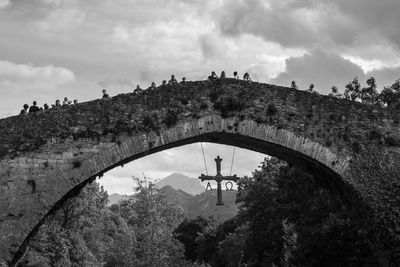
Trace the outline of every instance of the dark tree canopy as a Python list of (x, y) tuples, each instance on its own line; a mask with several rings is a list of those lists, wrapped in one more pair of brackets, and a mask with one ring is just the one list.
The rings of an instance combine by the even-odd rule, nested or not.
[[(275, 158), (263, 161), (260, 168), (253, 173), (253, 177), (247, 177), (239, 182), (239, 190), (236, 201), (241, 204), (239, 214), (234, 218), (218, 226), (212, 227), (212, 223), (201, 229), (206, 223), (200, 219), (185, 222), (178, 227), (181, 236), (190, 237), (190, 242), (184, 242), (186, 253), (190, 254), (191, 260), (206, 262), (212, 266), (341, 266), (373, 266), (377, 264), (373, 253), (368, 245), (365, 231), (360, 227), (361, 223), (354, 218), (349, 211), (310, 175)], [(201, 231), (193, 235), (189, 225), (198, 227)]]

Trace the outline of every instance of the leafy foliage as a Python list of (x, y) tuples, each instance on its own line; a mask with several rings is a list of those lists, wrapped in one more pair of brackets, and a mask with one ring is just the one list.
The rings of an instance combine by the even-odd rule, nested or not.
[(273, 116), (277, 114), (278, 112), (278, 111), (274, 104), (268, 104), (267, 108), (266, 113), (268, 116)]
[(358, 77), (355, 77), (352, 82), (348, 83), (346, 86), (346, 88), (344, 94), (345, 99), (351, 100), (354, 101), (361, 98), (361, 86), (358, 80)]
[(388, 107), (393, 108), (399, 109), (400, 107), (400, 79), (397, 79), (394, 84), (388, 87), (384, 87), (382, 91), (379, 96), (380, 101), (381, 101), (387, 105)]
[(237, 97), (239, 96), (226, 95), (222, 95), (219, 99), (219, 100), (214, 103), (214, 108), (221, 111), (221, 116), (223, 117), (227, 117), (229, 112), (235, 111), (239, 111), (243, 110), (246, 106), (246, 103), (244, 99)]
[(158, 128), (158, 123), (157, 125), (158, 118), (157, 113), (152, 113), (154, 114), (146, 114), (143, 118), (143, 125), (146, 129), (153, 130), (157, 130)]
[(168, 109), (166, 113), (164, 118), (163, 119), (163, 124), (164, 122), (167, 126), (168, 127), (174, 126), (177, 122), (178, 121), (178, 117), (179, 111), (174, 109)]
[(197, 256), (196, 254), (197, 246), (196, 240), (205, 230), (209, 223), (209, 221), (201, 217), (198, 217), (192, 220), (186, 220), (181, 223), (174, 231), (173, 236), (183, 244), (185, 248), (185, 253), (186, 259), (190, 260), (195, 261)]
[(109, 208), (106, 206), (108, 194), (96, 182), (85, 187), (77, 197), (70, 199), (43, 225), (31, 243), (29, 251), (23, 260), (26, 266), (139, 266), (195, 266), (184, 259), (183, 246), (178, 240), (172, 237), (172, 232), (181, 221), (181, 210), (167, 204), (163, 196), (153, 184), (145, 185), (136, 179), (135, 194), (130, 198)]
[(373, 266), (377, 264), (367, 241), (366, 232), (348, 210), (310, 175), (275, 158), (263, 161), (252, 177), (246, 177), (238, 183), (237, 201), (240, 205), (239, 215), (219, 225), (215, 221), (202, 218), (182, 221), (182, 209), (167, 203), (165, 196), (151, 183), (147, 184), (136, 179), (135, 195), (108, 208), (107, 204), (107, 194), (96, 182), (88, 186), (75, 198), (68, 200), (55, 215), (44, 224), (34, 239), (24, 260), (25, 266), (181, 266), (252, 266)]
[(374, 104), (377, 103), (378, 99), (378, 94), (376, 88), (377, 88), (376, 81), (374, 77), (370, 77), (366, 82), (368, 86), (368, 87), (363, 88), (361, 91), (361, 101), (364, 103), (370, 104)]
[(358, 226), (358, 222), (342, 204), (339, 200), (334, 198), (310, 175), (277, 159), (273, 158), (263, 162), (258, 170), (253, 173), (253, 177), (247, 177), (239, 182), (239, 192), (236, 200), (241, 204), (239, 214), (234, 218), (214, 228), (212, 223), (203, 223), (196, 235), (188, 225), (198, 225), (199, 219), (187, 222), (178, 227), (181, 237), (186, 236), (190, 242), (183, 241), (185, 248), (185, 253), (190, 255), (192, 261), (194, 257), (197, 261), (206, 262), (213, 266), (375, 266), (376, 262), (368, 245), (365, 231)]

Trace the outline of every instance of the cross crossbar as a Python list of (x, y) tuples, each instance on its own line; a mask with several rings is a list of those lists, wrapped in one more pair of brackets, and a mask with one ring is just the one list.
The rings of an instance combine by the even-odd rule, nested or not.
[(202, 174), (198, 177), (202, 182), (205, 181), (216, 181), (217, 183), (217, 201), (216, 205), (223, 205), (222, 198), (222, 193), (221, 182), (224, 180), (230, 181), (237, 182), (240, 178), (235, 175), (225, 176), (224, 177), (221, 173), (221, 164), (222, 160), (218, 155), (215, 160), (216, 164), (217, 174), (214, 176), (206, 175)]

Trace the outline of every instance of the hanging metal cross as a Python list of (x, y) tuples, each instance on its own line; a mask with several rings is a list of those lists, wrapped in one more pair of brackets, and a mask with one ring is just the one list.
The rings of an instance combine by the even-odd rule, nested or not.
[[(235, 175), (231, 176), (222, 176), (221, 173), (221, 162), (222, 160), (218, 155), (216, 159), (215, 158), (217, 172), (216, 176), (210, 176), (202, 174), (199, 178), (202, 182), (204, 181), (208, 181), (215, 180), (217, 183), (217, 201), (216, 205), (224, 205), (222, 201), (222, 196), (221, 181), (226, 180), (235, 182), (240, 179)], [(207, 185), (207, 189), (208, 187), (210, 185)]]

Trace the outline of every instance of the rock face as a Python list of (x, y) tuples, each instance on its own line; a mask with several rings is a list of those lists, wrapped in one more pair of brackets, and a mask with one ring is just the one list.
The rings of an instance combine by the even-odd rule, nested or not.
[(205, 189), (201, 184), (199, 179), (191, 178), (179, 173), (174, 173), (170, 175), (157, 182), (156, 185), (159, 188), (161, 188), (167, 185), (168, 185), (177, 190), (179, 189), (183, 191), (192, 195), (196, 195), (201, 193), (205, 191)]
[(150, 91), (146, 90), (139, 95), (125, 94), (108, 99), (101, 99), (68, 107), (54, 108), (44, 112), (0, 119), (0, 258), (12, 265), (21, 257), (31, 237), (48, 214), (54, 212), (65, 200), (74, 195), (89, 182), (106, 171), (135, 159), (166, 149), (200, 141), (233, 145), (253, 150), (283, 159), (312, 173), (327, 188), (353, 210), (355, 215), (363, 217), (370, 228), (372, 242), (376, 247), (382, 265), (400, 265), (400, 113), (386, 109), (272, 85), (224, 79), (210, 83), (206, 81), (192, 82), (174, 86), (163, 86)]

